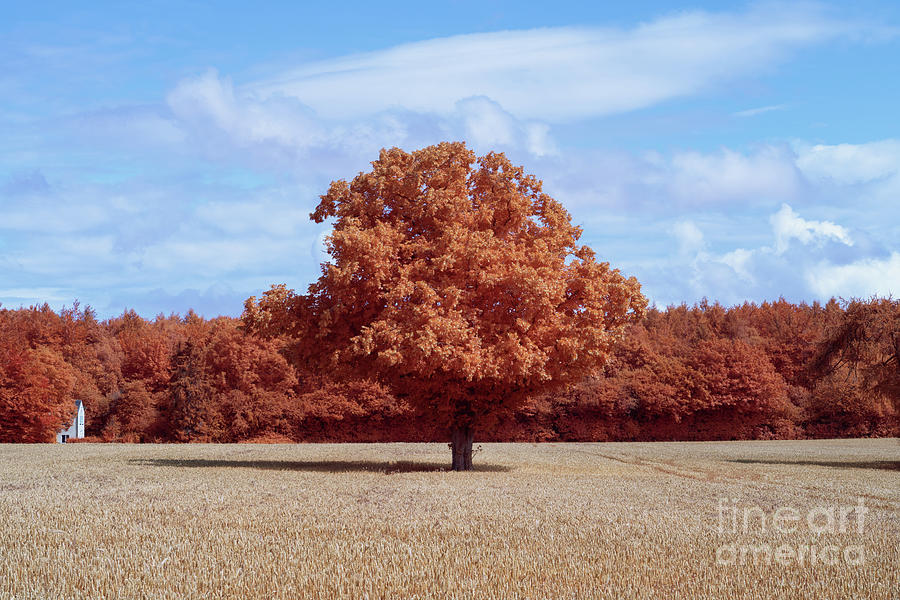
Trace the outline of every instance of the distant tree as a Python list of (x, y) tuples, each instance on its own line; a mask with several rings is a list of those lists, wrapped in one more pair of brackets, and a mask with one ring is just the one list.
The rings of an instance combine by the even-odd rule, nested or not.
[(377, 379), (426, 417), (445, 425), (451, 440), (453, 470), (471, 470), (473, 436), (477, 430), (490, 427), (498, 416), (516, 410), (529, 396), (580, 380), (601, 368), (628, 323), (636, 322), (644, 313), (646, 301), (635, 278), (626, 278), (604, 262), (596, 262), (592, 249), (577, 244), (581, 233), (561, 204), (542, 192), (542, 183), (495, 152), (479, 158), (462, 143), (444, 143), (410, 153), (397, 149), (383, 150), (370, 172), (359, 174), (352, 182), (334, 181), (311, 217), (318, 223), (335, 218), (328, 246), (332, 259), (304, 296), (278, 285), (258, 300), (249, 298), (243, 318), (247, 329), (273, 336), (288, 335), (295, 339), (290, 355), (299, 367), (340, 376)]
[(244, 333), (238, 327), (239, 322), (231, 319), (216, 319), (210, 323), (207, 334), (198, 343), (202, 348), (202, 368), (217, 400), (215, 404), (222, 415), (225, 426), (223, 433), (228, 441), (238, 441), (267, 434), (293, 435), (299, 419), (293, 399), (297, 391), (298, 383), (294, 370), (279, 352), (280, 343)]
[(829, 333), (820, 348), (815, 364), (820, 373), (827, 374), (843, 367), (850, 369), (863, 385), (873, 391), (891, 397), (900, 408), (900, 300), (886, 299), (873, 299), (868, 301), (854, 300), (847, 303), (842, 320)]
[(128, 311), (110, 323), (110, 328), (114, 331), (122, 353), (121, 371), (124, 378), (133, 381), (142, 381), (147, 389), (152, 392), (160, 391), (166, 387), (172, 375), (173, 366), (171, 362), (177, 345), (182, 342), (184, 336), (170, 331), (174, 325), (167, 319), (159, 318), (154, 322), (145, 321), (133, 311)]
[(157, 415), (154, 399), (141, 380), (127, 382), (121, 392), (115, 395), (114, 400), (111, 404), (111, 414), (104, 430), (104, 434), (106, 438), (133, 442), (146, 440), (148, 431)]
[(704, 410), (723, 410), (733, 414), (735, 423), (740, 422), (740, 416), (755, 413), (783, 415), (790, 411), (786, 386), (783, 379), (776, 371), (764, 351), (738, 340), (720, 339), (702, 342), (688, 360), (688, 364), (699, 376), (693, 384), (692, 395), (696, 398), (697, 408)]
[(815, 408), (818, 415), (828, 420), (852, 418), (864, 420), (900, 413), (900, 300), (888, 299), (853, 300), (846, 303), (842, 318), (832, 325), (820, 344), (811, 368), (817, 382), (818, 397)]
[(76, 378), (74, 370), (66, 363), (58, 353), (47, 348), (32, 349), (0, 347), (0, 442), (51, 442), (56, 433), (71, 423), (74, 416), (74, 402), (72, 393)]
[(183, 442), (193, 441), (206, 442), (223, 441), (225, 423), (216, 400), (215, 391), (203, 363), (203, 348), (188, 340), (177, 348), (173, 360), (173, 373), (167, 392), (168, 399), (166, 411), (170, 436), (176, 441)]
[[(341, 440), (362, 440), (372, 435), (390, 437), (392, 432), (384, 430), (385, 421), (401, 416), (408, 416), (409, 407), (378, 383), (360, 379), (339, 383), (322, 376), (308, 378), (303, 385), (304, 390), (292, 403), (306, 436), (320, 437), (327, 432), (339, 431)], [(366, 427), (364, 431), (358, 427)]]
[(237, 320), (224, 318), (205, 321), (196, 317), (187, 317), (185, 325), (187, 340), (176, 346), (172, 360), (172, 376), (160, 403), (160, 417), (166, 421), (167, 437), (179, 441), (201, 441), (232, 442), (272, 434), (294, 437), (301, 416), (296, 404), (298, 382), (293, 368), (279, 352), (280, 342), (244, 333), (239, 329)]

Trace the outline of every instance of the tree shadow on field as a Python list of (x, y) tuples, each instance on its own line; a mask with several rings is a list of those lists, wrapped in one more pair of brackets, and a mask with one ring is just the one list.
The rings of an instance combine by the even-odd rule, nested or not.
[[(131, 459), (128, 464), (143, 466), (186, 468), (239, 468), (286, 471), (334, 473), (365, 472), (377, 472), (388, 474), (426, 472), (449, 472), (450, 468), (448, 463), (400, 461), (341, 461), (337, 460), (325, 461), (259, 460), (197, 459), (187, 459), (152, 458), (148, 459)], [(510, 467), (488, 464), (476, 464), (472, 470), (476, 472), (508, 472)]]
[(779, 460), (747, 459), (734, 459), (727, 461), (732, 463), (753, 464), (787, 465), (806, 466), (819, 466), (835, 468), (856, 469), (891, 470), (900, 471), (900, 461), (817, 461), (805, 460), (801, 461)]

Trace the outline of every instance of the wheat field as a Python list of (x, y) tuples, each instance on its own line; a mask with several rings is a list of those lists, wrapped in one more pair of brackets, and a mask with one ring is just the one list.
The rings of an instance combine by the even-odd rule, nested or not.
[(0, 598), (590, 598), (899, 598), (900, 594), (900, 446), (897, 439), (784, 442), (552, 444), (485, 444), (475, 457), (476, 472), (446, 472), (450, 452), (443, 444), (245, 445), (0, 445)]

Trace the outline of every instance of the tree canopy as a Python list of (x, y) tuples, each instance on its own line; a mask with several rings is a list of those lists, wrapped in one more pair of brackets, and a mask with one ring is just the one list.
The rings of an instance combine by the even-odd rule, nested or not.
[(531, 395), (577, 381), (601, 368), (627, 325), (642, 318), (647, 303), (637, 281), (596, 260), (593, 250), (577, 243), (582, 233), (561, 204), (542, 191), (541, 182), (497, 152), (478, 157), (462, 143), (444, 143), (417, 151), (383, 150), (371, 169), (349, 181), (334, 181), (311, 217), (318, 223), (334, 218), (333, 231), (328, 240), (329, 261), (322, 265), (322, 275), (303, 296), (276, 285), (259, 300), (248, 299), (243, 319), (250, 331), (293, 338), (292, 358), (306, 368), (378, 380), (425, 415), (446, 425), (453, 435), (454, 468), (471, 468), (471, 440), (475, 429), (488, 427), (496, 416), (515, 409)]
[[(714, 302), (649, 309), (641, 323), (629, 325), (602, 372), (529, 399), (513, 412), (494, 414), (496, 423), (479, 425), (479, 438), (488, 441), (596, 441), (780, 439), (862, 436), (896, 436), (900, 431), (900, 388), (897, 384), (898, 301), (887, 298), (806, 305), (780, 301), (725, 307)], [(262, 339), (226, 316), (206, 321), (191, 313), (183, 317), (161, 315), (149, 322), (131, 311), (99, 323), (89, 308), (65, 308), (57, 313), (46, 306), (0, 310), (0, 442), (45, 442), (71, 423), (76, 399), (84, 401), (86, 433), (91, 441), (345, 442), (446, 441), (447, 431), (426, 405), (416, 407), (376, 382), (347, 377), (346, 372), (310, 371), (290, 358), (297, 350), (286, 338)]]

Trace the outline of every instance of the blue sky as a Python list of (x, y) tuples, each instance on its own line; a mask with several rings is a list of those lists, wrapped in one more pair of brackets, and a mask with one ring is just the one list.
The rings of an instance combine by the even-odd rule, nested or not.
[(303, 291), (318, 274), (326, 228), (307, 219), (330, 181), (364, 171), (382, 146), (414, 149), (446, 139), (465, 139), (478, 153), (499, 149), (545, 182), (545, 190), (565, 204), (600, 257), (641, 280), (646, 294), (659, 305), (710, 298), (729, 304), (785, 297), (796, 302), (900, 292), (900, 3), (867, 1), (844, 4), (707, 2), (533, 3), (483, 1), (432, 3), (228, 3), (18, 3), (5, 8), (0, 35), (0, 301), (7, 309), (48, 301), (55, 309), (79, 299), (106, 318), (131, 307), (146, 316), (194, 309), (207, 316), (240, 313), (244, 299), (282, 282)]

